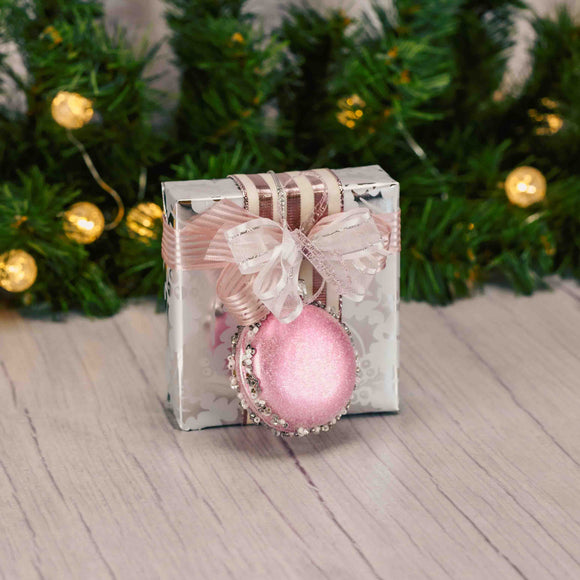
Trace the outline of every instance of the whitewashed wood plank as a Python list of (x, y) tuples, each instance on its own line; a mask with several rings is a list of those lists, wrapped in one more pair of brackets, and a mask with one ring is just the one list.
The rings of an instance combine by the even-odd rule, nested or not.
[[(402, 413), (397, 416), (358, 417), (344, 422), (328, 436), (284, 442), (257, 428), (229, 428), (186, 434), (173, 429), (164, 412), (164, 317), (154, 314), (151, 304), (133, 305), (111, 320), (91, 321), (74, 315), (64, 324), (25, 319), (14, 313), (2, 313), (0, 320), (0, 459), (1, 523), (0, 570), (5, 577), (143, 577), (271, 577), (272, 568), (288, 578), (575, 578), (580, 574), (578, 541), (580, 516), (577, 426), (568, 422), (580, 409), (574, 378), (579, 376), (580, 364), (570, 347), (562, 356), (563, 346), (577, 341), (580, 316), (574, 298), (560, 289), (528, 299), (514, 298), (499, 291), (440, 310), (418, 304), (402, 305)], [(537, 349), (546, 342), (548, 352), (540, 359)], [(549, 390), (543, 387), (548, 373), (552, 376)]]

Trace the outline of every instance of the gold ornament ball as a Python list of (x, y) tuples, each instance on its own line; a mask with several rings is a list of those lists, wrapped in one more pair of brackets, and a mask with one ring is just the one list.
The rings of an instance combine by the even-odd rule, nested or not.
[(60, 91), (54, 98), (51, 105), (51, 111), (54, 121), (66, 129), (80, 129), (92, 119), (94, 113), (91, 100), (88, 99), (77, 93), (73, 93), (65, 91)]
[(522, 166), (516, 168), (508, 174), (504, 185), (507, 196), (511, 203), (520, 207), (524, 208), (541, 201), (545, 198), (547, 187), (546, 179), (540, 171), (533, 167), (526, 166)]
[(64, 214), (64, 231), (68, 238), (82, 244), (88, 244), (92, 243), (98, 239), (104, 231), (105, 223), (104, 217), (100, 209), (95, 205), (89, 202), (77, 202), (70, 207)]
[(127, 226), (136, 236), (145, 240), (149, 239), (153, 239), (157, 237), (157, 232), (155, 228), (156, 222), (162, 219), (163, 212), (160, 206), (152, 202), (142, 202), (135, 206), (128, 212), (127, 219)]
[(36, 261), (30, 254), (23, 250), (13, 250), (0, 255), (0, 287), (9, 292), (14, 293), (22, 292), (30, 288), (36, 280), (38, 271)]

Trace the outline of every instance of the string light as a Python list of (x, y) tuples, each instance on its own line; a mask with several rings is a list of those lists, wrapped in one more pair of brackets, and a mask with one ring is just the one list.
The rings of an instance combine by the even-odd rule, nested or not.
[(53, 99), (51, 105), (51, 114), (56, 123), (69, 130), (79, 129), (86, 125), (92, 118), (94, 113), (92, 101), (77, 93), (73, 93), (65, 91), (60, 91)]
[(114, 219), (109, 223), (104, 225), (104, 229), (109, 230), (113, 229), (119, 225), (124, 215), (125, 210), (123, 202), (119, 194), (102, 179), (87, 151), (82, 143), (74, 136), (70, 130), (67, 130), (67, 136), (70, 140), (80, 152), (87, 167), (96, 183), (114, 199), (117, 205), (117, 213)]
[(97, 240), (101, 235), (105, 228), (105, 222), (104, 217), (100, 209), (95, 205), (89, 202), (79, 202), (72, 205), (64, 214), (64, 231), (68, 238), (80, 244), (90, 244)]
[(564, 123), (563, 119), (558, 115), (554, 113), (540, 114), (536, 109), (530, 109), (528, 112), (531, 118), (541, 125), (535, 128), (535, 133), (538, 135), (554, 135), (561, 129)]
[(366, 105), (366, 102), (356, 94), (354, 94), (338, 101), (338, 106), (340, 110), (336, 115), (338, 122), (351, 129), (352, 129), (356, 126), (356, 122), (362, 118), (363, 114), (363, 109)]
[(493, 92), (492, 99), (495, 103), (502, 102), (505, 98), (505, 94), (501, 89), (497, 89)]
[[(84, 145), (72, 134), (72, 130), (80, 129), (90, 121), (94, 114), (92, 101), (79, 94), (65, 91), (59, 91), (52, 101), (51, 110), (54, 121), (65, 128), (67, 137), (80, 152), (86, 165), (97, 184), (113, 198), (117, 205), (117, 213), (114, 219), (103, 227), (108, 230), (113, 229), (119, 225), (123, 218), (125, 209), (120, 195), (102, 179)], [(96, 238), (87, 242), (71, 237), (82, 243), (91, 243), (101, 235), (102, 229)], [(76, 226), (74, 226), (69, 237), (78, 235)], [(98, 209), (93, 204), (88, 204)], [(98, 219), (95, 224), (100, 223)], [(83, 235), (79, 236), (84, 239)]]
[(0, 287), (9, 292), (14, 293), (22, 292), (30, 288), (36, 280), (38, 271), (36, 261), (30, 254), (23, 250), (15, 249), (0, 255)]
[[(528, 112), (529, 116), (540, 125), (534, 129), (537, 135), (547, 136), (557, 134), (564, 125), (562, 117), (555, 112), (540, 113), (535, 109), (530, 109)], [(547, 109), (554, 111), (557, 109), (558, 105), (554, 100), (547, 98), (542, 98), (540, 102)]]
[(163, 212), (160, 206), (152, 202), (142, 202), (131, 209), (128, 213), (126, 221), (128, 227), (134, 235), (144, 241), (157, 238), (158, 233), (155, 226), (162, 220)]
[(536, 128), (536, 134), (541, 135), (553, 135), (557, 133), (562, 127), (564, 123), (563, 119), (557, 114), (550, 113), (545, 115), (544, 119), (546, 126)]
[(521, 166), (516, 168), (508, 174), (504, 186), (509, 201), (513, 204), (524, 208), (541, 201), (545, 198), (547, 187), (546, 179), (540, 171), (533, 167), (525, 166)]
[(44, 30), (41, 36), (46, 38), (47, 36), (53, 43), (53, 47), (61, 44), (63, 40), (61, 35), (55, 27), (49, 24)]
[(400, 84), (407, 84), (411, 81), (410, 72), (407, 68), (401, 72), (399, 79)]

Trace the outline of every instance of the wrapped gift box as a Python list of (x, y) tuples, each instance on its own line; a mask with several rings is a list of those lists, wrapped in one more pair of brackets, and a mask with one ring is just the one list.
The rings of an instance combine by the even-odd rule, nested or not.
[[(167, 268), (165, 292), (167, 304), (168, 328), (167, 362), (169, 375), (168, 401), (180, 428), (186, 430), (245, 423), (246, 419), (239, 407), (236, 395), (229, 386), (230, 376), (226, 365), (231, 339), (238, 326), (216, 296), (216, 283), (219, 273), (214, 270), (189, 270)], [(361, 376), (350, 407), (349, 413), (398, 412), (398, 358), (399, 254), (389, 255), (384, 269), (377, 274), (362, 302), (343, 300), (328, 287), (323, 294), (324, 303), (341, 313), (342, 319), (350, 328), (359, 357)], [(268, 186), (269, 175), (261, 173), (252, 180), (247, 176), (238, 176), (237, 182), (230, 178), (223, 179), (167, 182), (163, 184), (164, 210), (169, 227), (174, 227), (179, 241), (179, 231), (193, 216), (210, 208), (217, 200), (228, 199), (256, 214), (277, 219), (273, 188)], [(346, 211), (363, 203), (378, 213), (395, 212), (399, 209), (399, 185), (378, 165), (339, 169), (333, 171), (342, 188), (328, 197), (328, 213)], [(297, 227), (316, 204), (316, 192), (307, 189), (288, 193), (288, 215), (295, 208), (292, 227)], [(309, 263), (304, 263), (300, 275), (310, 289), (318, 283), (318, 274)], [(300, 184), (302, 172), (287, 173)], [(264, 181), (262, 189), (252, 185)], [(293, 201), (292, 196), (301, 197)]]

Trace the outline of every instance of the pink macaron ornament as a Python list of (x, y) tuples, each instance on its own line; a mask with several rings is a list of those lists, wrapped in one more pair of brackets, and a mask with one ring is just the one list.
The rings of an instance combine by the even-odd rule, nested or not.
[(278, 436), (300, 436), (327, 431), (348, 411), (350, 400), (356, 387), (358, 372), (357, 356), (348, 327), (340, 321), (338, 316), (325, 310), (323, 303), (306, 304), (300, 315), (291, 323), (282, 323), (271, 314), (259, 323), (244, 327), (240, 327), (232, 339), (232, 353), (228, 358), (228, 367), (231, 372), (231, 388), (236, 390), (242, 409), (247, 410), (252, 422), (270, 427)]

